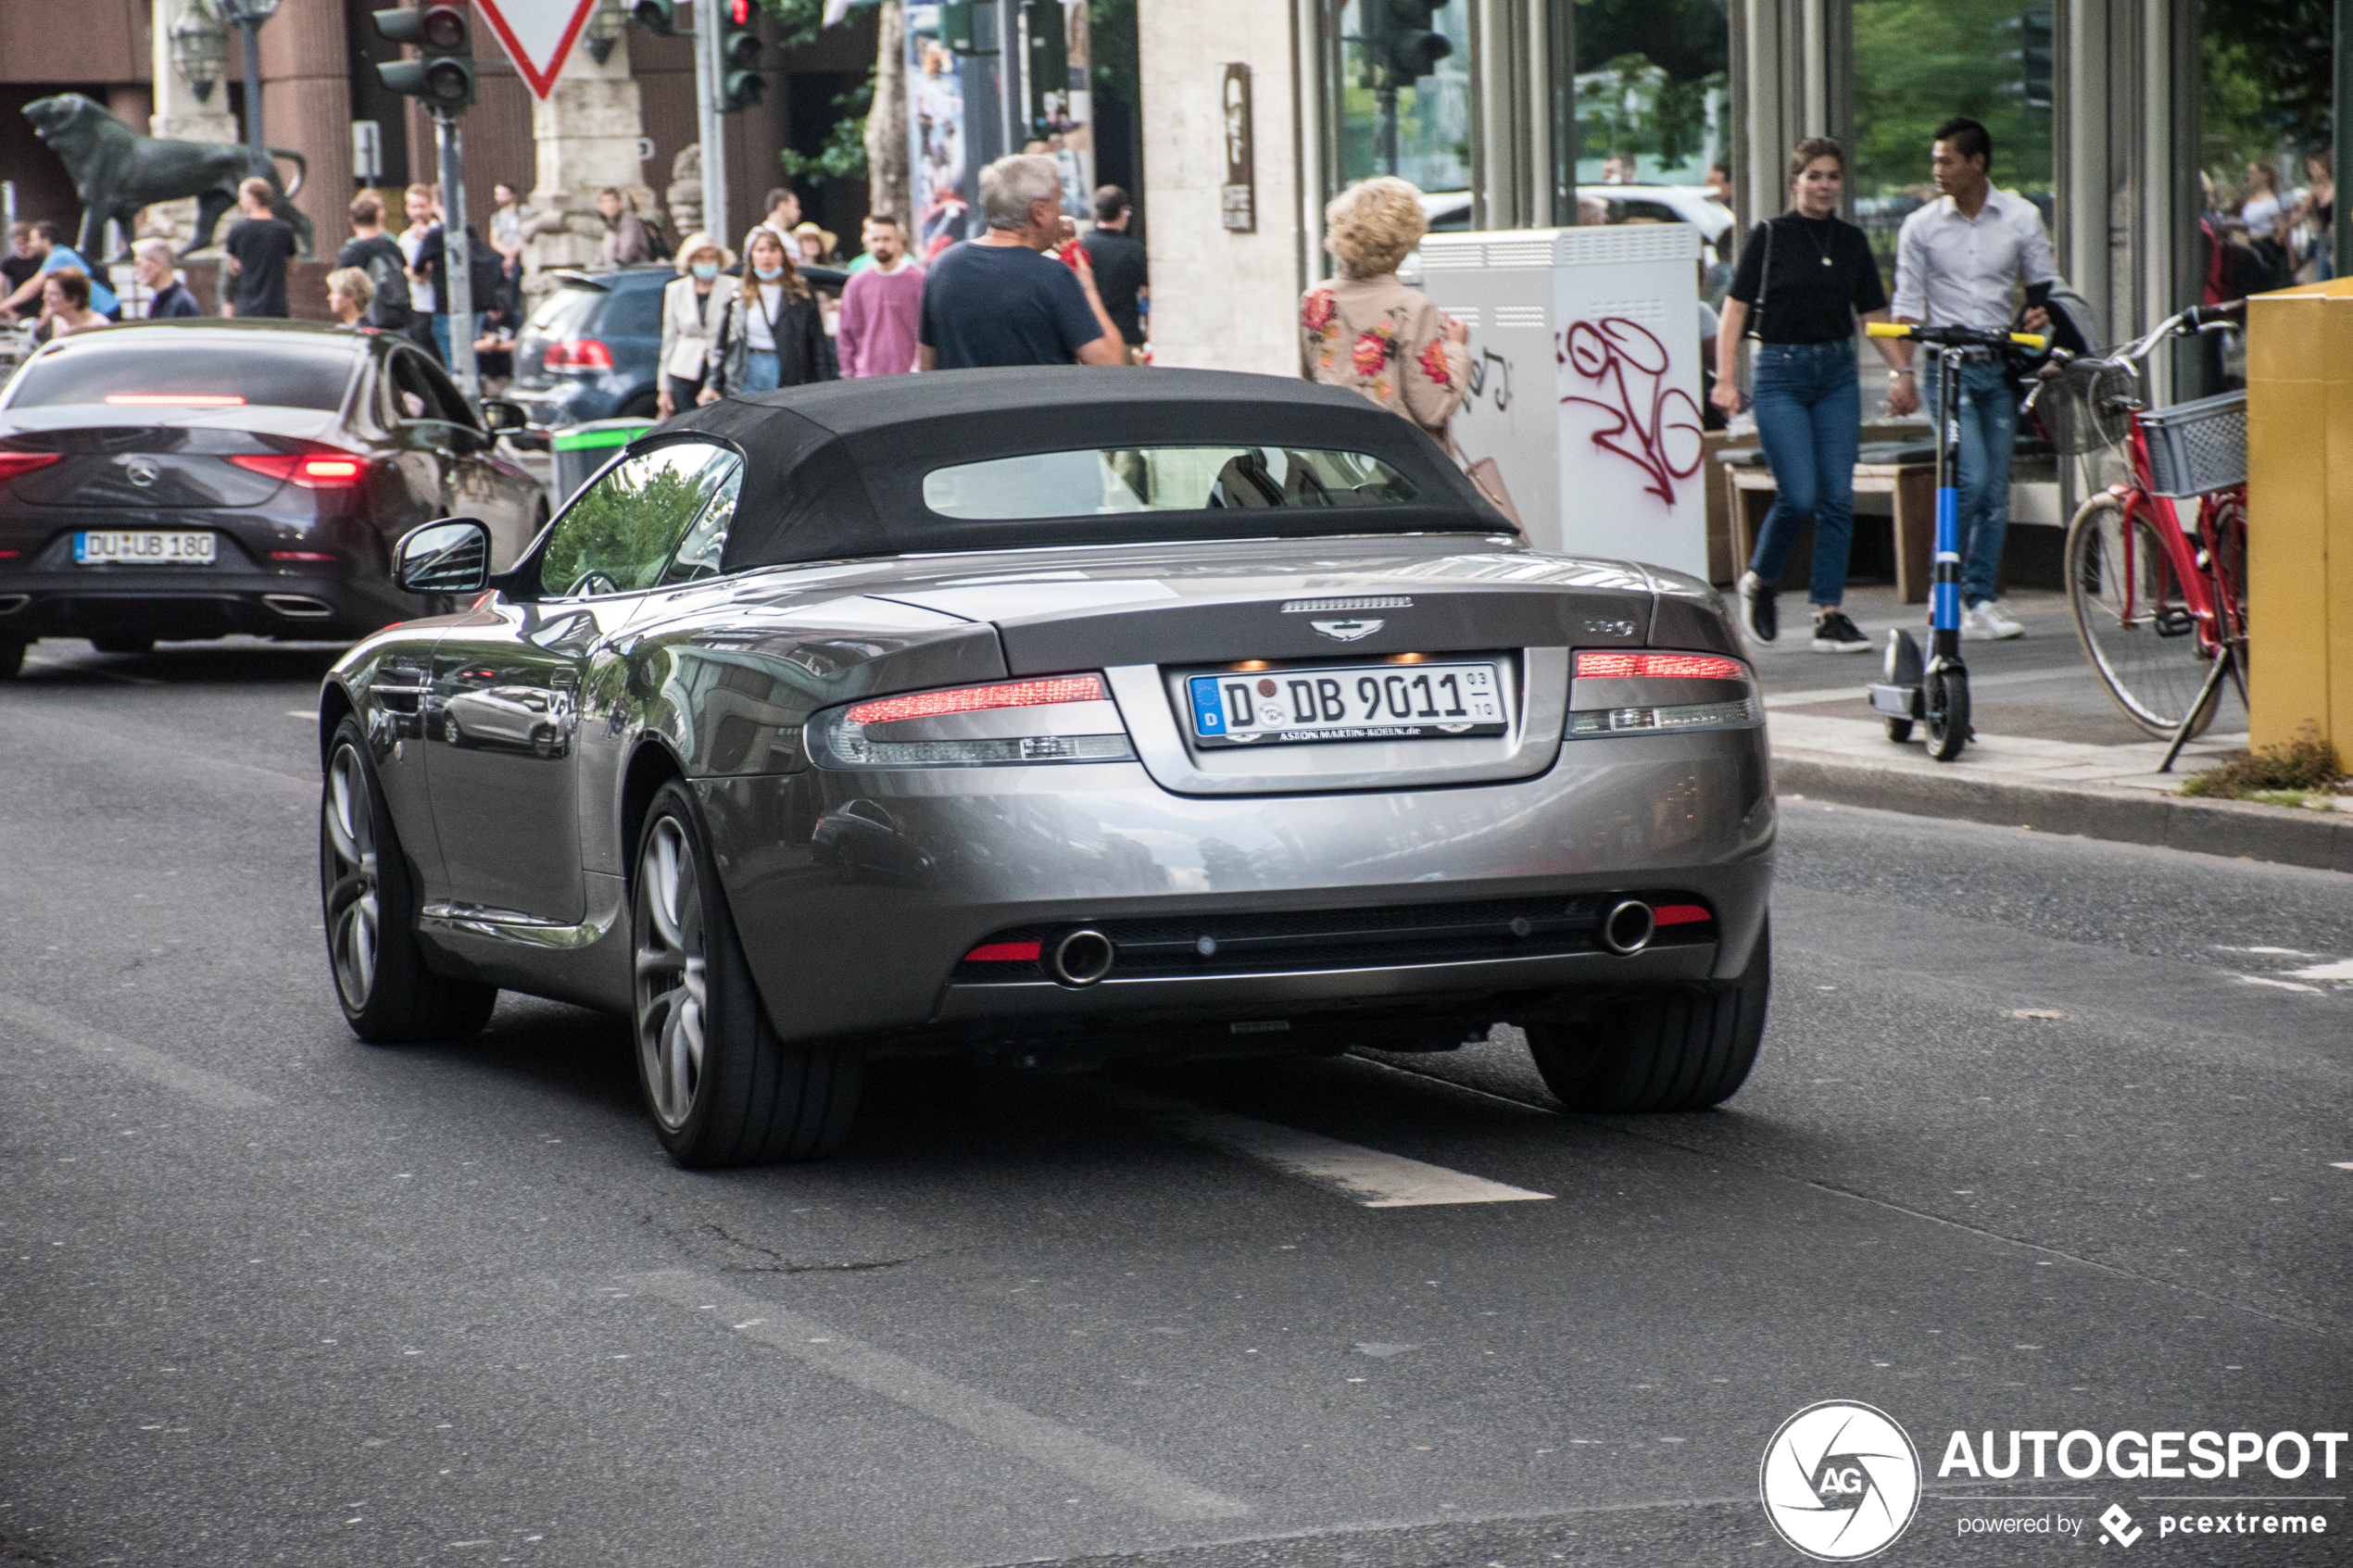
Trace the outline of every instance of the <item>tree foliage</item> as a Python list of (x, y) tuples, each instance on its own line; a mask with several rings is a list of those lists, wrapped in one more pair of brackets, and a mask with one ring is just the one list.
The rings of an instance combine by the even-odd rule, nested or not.
[[(2245, 164), (2327, 146), (2331, 133), (2334, 0), (2202, 0), (2202, 161), (2209, 170), (2235, 183)], [(2302, 182), (2299, 169), (2290, 171), (2289, 185)]]
[(2021, 0), (1856, 0), (1853, 9), (1856, 194), (1869, 196), (1928, 183), (1931, 144), (1937, 125), (1957, 115), (1978, 119), (1987, 127), (1994, 144), (1992, 175), (1995, 185), (2032, 193), (2051, 188), (2051, 113), (2026, 103), (2019, 51)]

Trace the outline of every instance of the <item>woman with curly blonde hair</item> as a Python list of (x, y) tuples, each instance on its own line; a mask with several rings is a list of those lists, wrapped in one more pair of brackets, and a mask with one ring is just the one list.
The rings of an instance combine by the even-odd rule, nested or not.
[(1384, 176), (1356, 182), (1326, 207), (1326, 246), (1340, 265), (1340, 277), (1318, 283), (1304, 295), (1302, 308), (1302, 374), (1309, 380), (1354, 390), (1413, 421), (1445, 446), (1452, 417), (1465, 397), (1468, 372), (1467, 329), (1397, 277), (1397, 267), (1415, 250), (1428, 228), (1416, 186), (1401, 179)]

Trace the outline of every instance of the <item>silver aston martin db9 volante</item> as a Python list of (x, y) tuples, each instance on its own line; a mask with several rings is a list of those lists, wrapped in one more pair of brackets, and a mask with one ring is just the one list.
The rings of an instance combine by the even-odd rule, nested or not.
[(1691, 1110), (1731, 1096), (1749, 1073), (1766, 1016), (1773, 813), (1760, 692), (1707, 585), (1637, 563), (1537, 554), (1419, 430), (1348, 391), (1207, 371), (1045, 369), (849, 381), (721, 402), (648, 432), (582, 489), (509, 572), (490, 574), (488, 531), (462, 517), (415, 530), (397, 547), (399, 583), (453, 608), (376, 633), (338, 662), (323, 688), (321, 880), (333, 981), (353, 1030), (371, 1042), (454, 1039), (482, 1027), (501, 987), (633, 1017), (646, 1103), (676, 1160), (706, 1167), (821, 1157), (844, 1142), (866, 1060), (960, 1053), (1076, 1067), (1152, 1057), (1449, 1048), (1514, 1022), (1562, 1104), (1576, 1110)]

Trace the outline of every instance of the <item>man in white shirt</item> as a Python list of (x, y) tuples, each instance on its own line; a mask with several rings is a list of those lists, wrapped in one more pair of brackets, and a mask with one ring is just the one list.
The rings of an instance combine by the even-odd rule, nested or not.
[[(2043, 332), (2049, 322), (2041, 302), (2059, 275), (2038, 210), (2025, 198), (1992, 188), (1990, 181), (1991, 137), (1981, 122), (1958, 117), (1937, 128), (1931, 150), (1932, 170), (1942, 196), (1906, 218), (1900, 233), (1892, 314), (1896, 320), (2007, 331), (2011, 323), (2014, 285), (2027, 290), (2026, 329)], [(2008, 520), (2010, 463), (2018, 424), (2018, 395), (2002, 363), (1971, 363), (1960, 369), (1957, 521), (1962, 557), (1963, 637), (1972, 640), (2014, 639), (2024, 628), (2003, 613), (1996, 596), (1997, 574)], [(1934, 366), (1924, 387), (1916, 385), (1909, 342), (1897, 343), (1902, 367), (1891, 372), (1890, 411), (1900, 417), (1937, 402)]]
[(408, 335), (439, 358), (440, 350), (434, 343), (430, 325), (438, 305), (431, 276), (415, 269), (424, 239), (439, 223), (439, 206), (435, 187), (421, 183), (410, 185), (405, 194), (404, 209), (409, 226), (395, 238), (408, 262), (412, 320)]

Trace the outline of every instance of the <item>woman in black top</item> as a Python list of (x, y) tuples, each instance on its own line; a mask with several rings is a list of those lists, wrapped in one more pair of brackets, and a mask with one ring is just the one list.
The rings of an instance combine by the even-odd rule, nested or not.
[[(1754, 231), (1743, 251), (1721, 316), (1714, 402), (1729, 415), (1741, 406), (1735, 377), (1739, 342), (1746, 334), (1758, 338), (1753, 386), (1756, 423), (1777, 492), (1739, 587), (1743, 624), (1758, 643), (1777, 640), (1777, 580), (1800, 528), (1810, 517), (1815, 531), (1809, 597), (1815, 609), (1814, 652), (1861, 653), (1869, 644), (1841, 609), (1852, 534), (1852, 477), (1859, 442), (1860, 401), (1854, 345), (1856, 319), (1886, 320), (1888, 301), (1863, 231), (1834, 217), (1843, 194), (1845, 159), (1836, 141), (1811, 137), (1798, 144), (1790, 157), (1794, 207)], [(1898, 367), (1892, 343), (1874, 340), (1892, 370)]]

